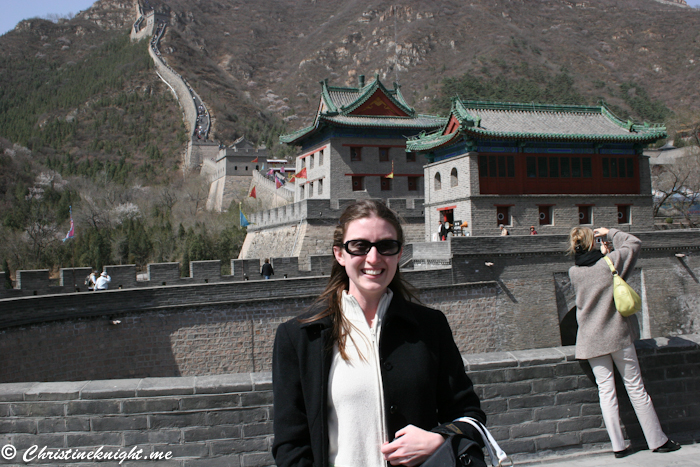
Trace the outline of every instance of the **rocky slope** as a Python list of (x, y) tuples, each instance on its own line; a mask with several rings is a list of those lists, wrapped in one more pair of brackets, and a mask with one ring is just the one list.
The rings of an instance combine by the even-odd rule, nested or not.
[[(399, 81), (409, 102), (422, 112), (448, 111), (436, 103), (440, 97), (444, 78), (466, 76), (473, 79), (516, 78), (523, 76), (555, 76), (564, 72), (573, 78), (575, 87), (589, 105), (602, 99), (638, 118), (628, 102), (640, 91), (674, 111), (666, 123), (672, 128), (700, 120), (700, 90), (696, 84), (700, 69), (700, 10), (678, 3), (649, 0), (502, 0), (440, 1), (333, 0), (152, 0), (149, 4), (167, 12), (171, 21), (160, 48), (166, 60), (193, 84), (210, 109), (215, 120), (213, 137), (227, 143), (243, 133), (262, 139), (309, 124), (315, 112), (320, 80), (328, 78), (334, 85), (355, 84), (358, 76), (378, 74), (385, 82)], [(3, 52), (25, 57), (53, 53), (53, 60), (76, 61), (87, 50), (112, 35), (126, 32), (135, 18), (135, 5), (125, 1), (101, 0), (75, 18), (55, 25), (37, 20), (26, 21), (0, 39)], [(154, 84), (157, 93), (168, 91)]]

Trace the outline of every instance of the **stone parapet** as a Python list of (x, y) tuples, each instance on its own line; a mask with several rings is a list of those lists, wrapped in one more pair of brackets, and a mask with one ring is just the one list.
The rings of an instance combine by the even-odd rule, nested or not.
[[(18, 460), (33, 446), (88, 451), (101, 444), (108, 452), (140, 450), (146, 455), (153, 453), (170, 453), (172, 457), (168, 464), (183, 467), (200, 465), (261, 467), (275, 465), (271, 453), (274, 417), (271, 373), (222, 374), (209, 376), (148, 378), (62, 382), (29, 382), (0, 384), (0, 443), (15, 446)], [(487, 426), (500, 445), (516, 463), (541, 461), (557, 456), (610, 449), (590, 368), (574, 359), (574, 347), (557, 347), (536, 350), (463, 355), (465, 366), (487, 415)], [(637, 348), (645, 384), (665, 432), (675, 440), (697, 440), (700, 435), (700, 375), (696, 368), (700, 356), (700, 335), (638, 341)], [(633, 446), (644, 447), (644, 437), (623, 388), (618, 388), (623, 427)], [(51, 462), (37, 461), (32, 465), (49, 466)], [(94, 465), (85, 460), (70, 465)]]
[[(302, 219), (311, 220), (338, 219), (347, 205), (355, 202), (355, 199), (340, 199), (336, 200), (320, 199), (308, 199), (269, 210), (253, 213), (248, 217), (252, 225), (247, 228), (252, 232), (272, 227), (286, 225), (300, 222)], [(413, 199), (397, 198), (395, 199), (382, 200), (403, 219), (422, 223), (424, 206), (421, 198)]]

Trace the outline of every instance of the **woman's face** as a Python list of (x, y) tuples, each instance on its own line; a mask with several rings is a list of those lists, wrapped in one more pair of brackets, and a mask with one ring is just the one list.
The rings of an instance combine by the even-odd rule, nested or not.
[[(360, 256), (351, 255), (342, 247), (333, 246), (334, 256), (339, 264), (344, 267), (349, 278), (349, 293), (357, 298), (375, 299), (383, 295), (396, 274), (402, 250), (397, 255), (389, 256), (384, 256), (378, 253), (376, 247), (372, 247), (368, 254)], [(397, 240), (397, 233), (394, 227), (387, 221), (375, 216), (354, 220), (348, 224), (344, 237), (343, 242), (350, 240), (366, 240), (373, 243), (382, 240)]]

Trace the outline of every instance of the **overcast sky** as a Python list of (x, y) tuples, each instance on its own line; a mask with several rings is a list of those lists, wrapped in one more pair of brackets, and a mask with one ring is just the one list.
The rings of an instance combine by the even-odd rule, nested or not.
[[(74, 14), (78, 12), (86, 9), (92, 5), (95, 0), (0, 0), (0, 35), (1, 35), (14, 28), (19, 21), (34, 17), (44, 17), (49, 14), (53, 14), (66, 15), (70, 13)], [(700, 0), (686, 0), (689, 5), (696, 6), (700, 6)]]

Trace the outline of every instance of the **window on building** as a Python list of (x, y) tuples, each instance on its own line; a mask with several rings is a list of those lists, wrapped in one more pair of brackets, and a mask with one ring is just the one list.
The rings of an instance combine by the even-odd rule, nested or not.
[(384, 178), (386, 177), (381, 177), (381, 183), (380, 181), (381, 190), (384, 191), (390, 191), (391, 189), (391, 183), (392, 179)]
[(412, 177), (408, 176), (407, 179), (408, 187), (408, 191), (418, 191), (418, 177)]
[(318, 180), (318, 194), (321, 195), (323, 194), (323, 179), (319, 179), (321, 180)]
[(314, 182), (310, 182), (309, 185), (309, 198), (312, 198), (314, 195)]
[(579, 224), (584, 225), (589, 225), (593, 223), (592, 218), (592, 206), (579, 206)]
[(539, 225), (553, 225), (553, 218), (552, 214), (553, 208), (551, 205), (542, 205), (538, 207), (539, 209)]
[(352, 187), (353, 191), (360, 191), (364, 190), (364, 177), (362, 176), (352, 176)]
[(360, 161), (363, 159), (361, 158), (362, 148), (360, 147), (351, 147), (350, 150), (350, 157), (351, 161)]
[(439, 172), (437, 172), (434, 177), (434, 191), (438, 191), (441, 190), (441, 177)]
[(478, 163), (479, 161), (479, 175), (482, 177), (515, 177), (514, 156), (479, 156)]
[(234, 166), (234, 171), (237, 171), (237, 166)]
[(557, 157), (552, 157), (550, 158), (549, 159), (549, 177), (556, 178), (560, 177), (559, 176), (559, 158)]
[(305, 187), (306, 186), (302, 185), (300, 187), (300, 198), (301, 200), (305, 199)]
[(548, 167), (547, 162), (548, 158), (546, 157), (538, 157), (538, 176), (541, 178), (546, 178), (548, 174)]
[(412, 152), (406, 152), (406, 162), (416, 162), (416, 153)]
[(379, 161), (382, 162), (388, 162), (389, 160), (389, 148), (379, 148)]
[(245, 171), (248, 171), (248, 166), (245, 166)]
[(511, 211), (510, 206), (497, 206), (497, 225), (503, 224), (504, 225), (511, 225)]
[(562, 157), (560, 160), (560, 173), (561, 177), (566, 178), (570, 177), (570, 158), (566, 157)]
[(592, 165), (591, 158), (583, 157), (585, 158), (581, 158), (582, 166), (582, 177), (585, 178), (591, 178), (592, 176)]
[(573, 157), (572, 159), (571, 157), (572, 177), (578, 178), (581, 177), (581, 159), (578, 157)]
[(618, 205), (618, 224), (630, 224), (631, 222), (630, 211), (631, 206), (629, 205)]
[(259, 170), (259, 165), (256, 165), (256, 166), (255, 170)]
[(318, 165), (321, 166), (323, 165), (324, 154), (323, 151), (319, 151), (318, 156), (319, 162), (318, 160)]
[(622, 157), (620, 158), (602, 158), (602, 176), (605, 178), (619, 177), (620, 178), (634, 178), (634, 158)]
[(313, 169), (314, 167), (314, 158), (315, 154), (311, 154), (313, 155), (309, 156), (309, 169)]
[(479, 155), (479, 173), (480, 177), (488, 177), (488, 160), (487, 156), (483, 155)]
[(452, 168), (450, 176), (450, 183), (451, 187), (455, 187), (458, 186), (458, 173), (456, 168)]
[[(527, 177), (530, 178), (536, 178), (537, 176), (537, 162), (535, 157), (527, 157), (526, 160), (526, 169)], [(479, 156), (482, 157), (484, 156)]]

